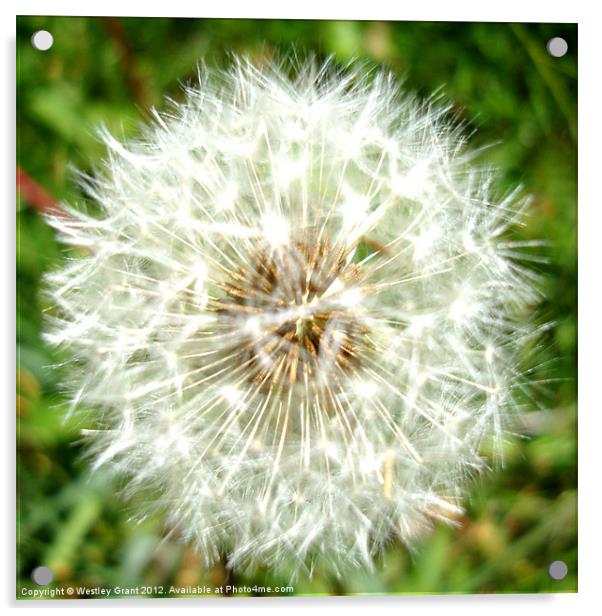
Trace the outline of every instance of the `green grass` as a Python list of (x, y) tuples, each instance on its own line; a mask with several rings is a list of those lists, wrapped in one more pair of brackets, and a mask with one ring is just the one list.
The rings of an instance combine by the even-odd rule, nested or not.
[[(88, 171), (103, 152), (93, 132), (101, 122), (120, 134), (132, 135), (152, 104), (161, 107), (164, 96), (181, 97), (180, 84), (194, 77), (196, 62), (203, 57), (211, 65), (227, 65), (229, 51), (244, 52), (261, 61), (294, 50), (323, 57), (333, 53), (340, 64), (356, 59), (388, 67), (403, 78), (408, 88), (425, 97), (441, 86), (460, 118), (477, 131), (472, 142), (477, 146), (490, 145), (481, 158), (500, 167), (504, 189), (520, 182), (534, 198), (531, 215), (521, 233), (525, 238), (548, 240), (547, 263), (537, 267), (544, 275), (544, 300), (537, 310), (541, 320), (555, 323), (542, 337), (535, 379), (543, 383), (533, 402), (529, 438), (509, 438), (505, 446), (505, 465), (473, 486), (466, 514), (458, 528), (439, 527), (412, 555), (398, 545), (392, 545), (375, 573), (351, 572), (339, 581), (321, 573), (295, 584), (295, 594), (575, 591), (577, 587), (576, 508), (576, 292), (577, 152), (576, 148), (577, 28), (571, 25), (555, 25), (141, 19), (20, 17), (17, 22), (18, 94), (18, 166), (55, 199), (77, 202), (81, 197), (69, 173), (69, 164)], [(17, 209), (18, 239), (18, 594), (22, 587), (34, 588), (29, 575), (34, 566), (48, 564), (56, 575), (52, 586), (220, 585), (227, 579), (236, 585), (261, 586), (287, 585), (266, 571), (232, 577), (220, 566), (205, 570), (199, 556), (173, 538), (165, 541), (161, 520), (149, 519), (139, 526), (128, 522), (130, 512), (116, 495), (118, 486), (102, 476), (90, 478), (79, 439), (80, 420), (63, 421), (57, 408), (63, 399), (50, 365), (61, 360), (41, 339), (44, 302), (39, 293), (41, 274), (61, 261), (62, 253), (39, 213), (40, 201), (22, 194)], [(546, 55), (545, 42), (553, 36), (563, 36), (569, 43), (569, 55), (557, 60)], [(41, 53), (30, 46), (30, 34), (42, 28), (54, 33), (53, 49)], [(549, 562), (565, 560), (570, 573), (563, 581), (554, 581), (546, 574)]]

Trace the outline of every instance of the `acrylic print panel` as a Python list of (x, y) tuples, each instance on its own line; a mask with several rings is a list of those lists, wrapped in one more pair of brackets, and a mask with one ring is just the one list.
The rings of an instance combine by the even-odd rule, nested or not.
[(568, 24), (443, 23), (50, 17), (19, 17), (18, 28), (18, 599), (342, 594), (575, 592), (577, 587), (576, 516), (576, 26)]

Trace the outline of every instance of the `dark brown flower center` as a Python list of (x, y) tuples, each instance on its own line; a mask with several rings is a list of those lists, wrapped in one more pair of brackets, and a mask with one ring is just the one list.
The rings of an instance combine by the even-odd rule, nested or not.
[(323, 379), (335, 381), (357, 370), (363, 353), (367, 350), (366, 327), (362, 323), (358, 307), (362, 277), (359, 267), (351, 262), (348, 249), (331, 245), (327, 238), (315, 238), (306, 235), (276, 250), (262, 248), (252, 254), (220, 287), (223, 294), (214, 307), (232, 337), (227, 351), (234, 356), (236, 364), (246, 364), (249, 380), (268, 388), (288, 388), (298, 383), (305, 386), (319, 386)]

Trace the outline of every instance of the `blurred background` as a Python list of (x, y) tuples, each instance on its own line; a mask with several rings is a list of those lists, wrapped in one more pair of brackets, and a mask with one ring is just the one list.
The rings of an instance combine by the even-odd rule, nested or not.
[[(205, 570), (198, 554), (167, 535), (159, 519), (152, 518), (137, 526), (129, 522), (130, 511), (117, 495), (118, 487), (101, 476), (90, 477), (78, 436), (86, 419), (62, 420), (57, 372), (48, 368), (62, 360), (41, 338), (44, 301), (39, 292), (41, 274), (59, 263), (63, 255), (41, 213), (81, 198), (68, 166), (89, 170), (103, 153), (94, 131), (101, 122), (118, 134), (133, 135), (152, 104), (161, 108), (164, 97), (181, 98), (181, 83), (194, 79), (196, 62), (202, 58), (210, 65), (227, 66), (229, 52), (242, 52), (263, 63), (291, 49), (324, 57), (333, 53), (338, 64), (358, 59), (388, 68), (405, 79), (407, 88), (425, 97), (440, 87), (454, 105), (454, 111), (474, 130), (473, 145), (489, 145), (480, 158), (501, 168), (503, 189), (522, 183), (535, 200), (526, 226), (517, 232), (522, 239), (544, 239), (551, 245), (541, 251), (548, 261), (534, 265), (544, 276), (544, 303), (536, 308), (539, 320), (555, 324), (541, 337), (534, 374), (535, 390), (523, 427), (505, 443), (504, 464), (472, 486), (466, 513), (457, 528), (440, 527), (412, 553), (393, 544), (375, 573), (354, 572), (339, 581), (318, 571), (312, 580), (302, 579), (294, 584), (294, 594), (558, 592), (577, 590), (576, 454), (577, 270), (577, 26), (556, 24), (406, 23), (379, 22), (47, 17), (17, 18), (17, 178), (19, 198), (17, 208), (18, 479), (17, 588), (34, 587), (30, 572), (42, 563), (54, 572), (52, 587), (164, 585), (288, 585), (265, 570), (252, 575), (232, 575), (221, 565)], [(30, 36), (42, 28), (54, 34), (54, 46), (44, 53), (31, 47)], [(562, 59), (549, 56), (545, 43), (557, 35), (567, 40), (569, 52)], [(564, 580), (550, 579), (548, 565), (558, 559), (569, 566)]]

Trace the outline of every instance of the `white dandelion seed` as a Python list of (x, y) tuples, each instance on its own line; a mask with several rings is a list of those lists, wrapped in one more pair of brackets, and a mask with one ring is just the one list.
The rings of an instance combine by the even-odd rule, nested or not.
[(68, 216), (50, 219), (63, 241), (87, 251), (47, 277), (55, 309), (48, 338), (69, 349), (74, 358), (72, 407), (97, 408), (98, 427), (89, 434), (97, 465), (109, 465), (127, 478), (129, 493), (153, 491), (145, 506), (160, 510), (209, 563), (225, 554), (232, 568), (261, 564), (311, 572), (316, 564), (339, 573), (347, 566), (369, 566), (387, 542), (398, 539), (410, 545), (437, 520), (452, 522), (458, 517), (467, 479), (485, 466), (479, 450), (484, 439), (500, 440), (520, 375), (515, 363), (520, 343), (531, 333), (521, 310), (536, 298), (530, 274), (521, 267), (517, 246), (504, 240), (507, 230), (520, 220), (525, 203), (515, 194), (498, 200), (492, 190), (493, 171), (476, 167), (459, 129), (447, 120), (448, 109), (408, 97), (390, 75), (306, 65), (291, 80), (283, 68), (260, 69), (240, 60), (231, 71), (218, 74), (202, 69), (198, 86), (187, 88), (185, 100), (153, 123), (142, 139), (122, 144), (105, 133), (108, 156), (101, 172), (85, 186), (101, 212), (94, 215), (67, 207)]

